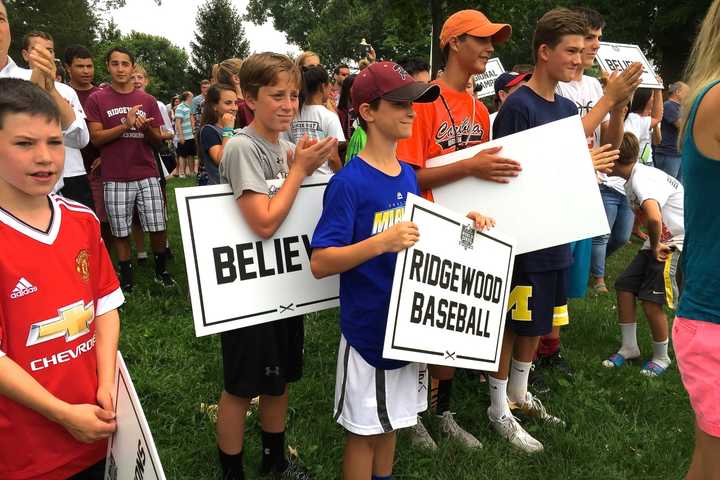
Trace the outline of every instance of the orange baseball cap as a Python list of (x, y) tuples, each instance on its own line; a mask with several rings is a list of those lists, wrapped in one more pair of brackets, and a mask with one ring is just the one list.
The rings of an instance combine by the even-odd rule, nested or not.
[(510, 38), (512, 31), (510, 24), (497, 24), (493, 23), (480, 11), (468, 9), (456, 12), (447, 19), (443, 25), (440, 35), (440, 49), (444, 48), (451, 37), (455, 37), (466, 34), (478, 37), (492, 37), (493, 43), (502, 43), (506, 41)]

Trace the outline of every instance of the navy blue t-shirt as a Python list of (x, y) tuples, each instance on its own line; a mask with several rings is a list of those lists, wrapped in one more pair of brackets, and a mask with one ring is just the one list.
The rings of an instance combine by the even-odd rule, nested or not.
[[(493, 138), (496, 139), (578, 114), (577, 105), (572, 101), (555, 93), (555, 101), (549, 101), (535, 93), (532, 89), (526, 86), (522, 86), (506, 99), (496, 117), (493, 126)], [(569, 243), (544, 249), (516, 256), (516, 267), (527, 272), (540, 272), (565, 269), (571, 265), (572, 257)], [(538, 161), (551, 162), (553, 158), (539, 158)], [(548, 218), (552, 216), (553, 212), (547, 212)], [(548, 186), (549, 189), (557, 186)], [(528, 236), (533, 233), (527, 232)]]
[(223, 133), (222, 129), (214, 125), (207, 124), (202, 126), (200, 133), (200, 149), (198, 154), (201, 158), (207, 174), (208, 176), (208, 185), (214, 185), (222, 183), (220, 180), (219, 170), (217, 165), (211, 160), (209, 153), (210, 148), (217, 145), (222, 145)]
[[(311, 244), (313, 248), (342, 247), (357, 243), (383, 232), (402, 220), (408, 192), (419, 195), (417, 180), (413, 168), (402, 162), (400, 175), (390, 176), (373, 167), (356, 155), (330, 180), (324, 195), (322, 215), (315, 230)], [(385, 359), (382, 355), (393, 278), (397, 253), (385, 253), (369, 260), (352, 269), (340, 274), (340, 302), (341, 330), (347, 341), (371, 366), (383, 369), (395, 369), (405, 366), (407, 362)]]
[(666, 155), (672, 155), (676, 156), (680, 155), (677, 147), (678, 137), (678, 128), (674, 125), (680, 117), (681, 111), (681, 107), (679, 103), (671, 100), (664, 101), (663, 117), (661, 123), (661, 143), (653, 147), (655, 152)]

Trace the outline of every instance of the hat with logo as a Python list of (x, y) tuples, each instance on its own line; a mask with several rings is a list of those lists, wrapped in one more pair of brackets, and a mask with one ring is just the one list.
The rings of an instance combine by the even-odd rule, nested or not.
[(506, 41), (510, 38), (512, 31), (510, 24), (498, 24), (492, 23), (481, 11), (468, 9), (459, 11), (450, 16), (443, 25), (440, 35), (440, 48), (443, 49), (447, 44), (451, 38), (466, 34), (477, 37), (491, 37), (494, 43), (502, 43)]
[(494, 83), (494, 89), (496, 94), (503, 90), (507, 90), (511, 88), (519, 83), (523, 81), (527, 81), (531, 78), (532, 74), (528, 72), (526, 73), (504, 72), (497, 77)]
[(411, 102), (426, 103), (434, 101), (440, 95), (440, 89), (438, 85), (415, 81), (412, 76), (396, 63), (387, 61), (373, 63), (358, 74), (351, 88), (351, 95), (355, 112), (359, 111), (360, 105), (371, 102), (380, 98), (390, 101), (399, 102)]

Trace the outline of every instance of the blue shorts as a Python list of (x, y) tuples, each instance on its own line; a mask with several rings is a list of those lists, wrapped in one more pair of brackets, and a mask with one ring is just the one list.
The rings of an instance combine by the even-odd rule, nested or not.
[(508, 304), (507, 323), (516, 335), (532, 337), (545, 335), (551, 332), (553, 326), (560, 326), (568, 324), (567, 295), (567, 285), (568, 269), (541, 272), (527, 272), (520, 270), (513, 271), (511, 294)]

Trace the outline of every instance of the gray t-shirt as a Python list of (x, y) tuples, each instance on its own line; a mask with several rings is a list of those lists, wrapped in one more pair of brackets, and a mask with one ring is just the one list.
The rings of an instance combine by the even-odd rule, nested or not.
[(253, 127), (249, 126), (243, 129), (225, 145), (222, 160), (220, 164), (220, 178), (222, 183), (227, 183), (231, 186), (235, 199), (239, 198), (245, 191), (251, 191), (263, 194), (271, 194), (266, 181), (285, 178), (288, 172), (287, 160), (289, 151), (294, 152), (294, 144), (280, 138), (279, 143), (274, 144), (261, 137)]

